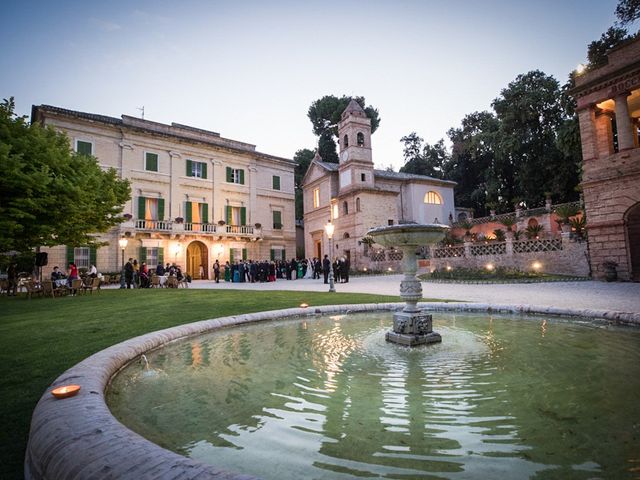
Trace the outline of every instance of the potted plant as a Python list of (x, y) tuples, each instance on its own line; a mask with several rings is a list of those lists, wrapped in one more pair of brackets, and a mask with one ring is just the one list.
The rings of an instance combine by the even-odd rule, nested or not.
[(184, 218), (182, 217), (177, 217), (173, 220), (177, 223), (180, 224), (184, 222)]
[(494, 201), (488, 201), (490, 202), (486, 202), (486, 208), (489, 209), (491, 218), (492, 217), (495, 217), (496, 213), (496, 209), (498, 205), (498, 203)]
[(220, 220), (217, 222), (219, 226), (223, 226), (227, 223), (223, 220)]
[(552, 208), (552, 201), (551, 192), (546, 192), (544, 193), (545, 197), (545, 207), (548, 212), (550, 212)]
[(602, 267), (605, 275), (605, 281), (610, 282), (617, 280), (617, 271), (616, 269), (618, 265), (615, 261), (606, 261), (602, 263)]
[(530, 225), (525, 229), (525, 233), (528, 239), (538, 239), (541, 233), (544, 230), (544, 226), (540, 224), (536, 224), (538, 225)]
[(577, 238), (581, 239), (585, 239), (586, 229), (586, 219), (583, 215), (582, 217), (575, 217), (571, 219), (570, 224), (571, 229), (573, 233)]
[(132, 219), (132, 215), (128, 213), (125, 213), (123, 216), (123, 217), (126, 221), (130, 221)]
[(502, 225), (506, 227), (507, 231), (508, 232), (512, 232), (512, 228), (516, 223), (515, 219), (512, 217), (504, 217), (500, 222)]
[(254, 229), (261, 229), (262, 227), (261, 223), (255, 223), (254, 227), (256, 228)]
[(500, 229), (497, 229), (493, 231), (493, 232), (496, 241), (503, 242), (506, 240), (506, 235), (504, 230)]
[(464, 236), (466, 242), (471, 241), (472, 236), (471, 229), (473, 228), (473, 224), (467, 220), (466, 220), (458, 224), (458, 226), (466, 231), (465, 232)]

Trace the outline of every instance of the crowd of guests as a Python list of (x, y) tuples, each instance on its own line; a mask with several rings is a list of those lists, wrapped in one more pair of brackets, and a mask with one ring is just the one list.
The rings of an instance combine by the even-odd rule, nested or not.
[(149, 288), (152, 286), (151, 279), (152, 275), (156, 275), (160, 277), (176, 277), (179, 283), (185, 280), (191, 282), (191, 276), (183, 274), (181, 267), (175, 264), (166, 263), (165, 267), (161, 262), (153, 269), (149, 269), (146, 262), (138, 263), (137, 259), (129, 258), (124, 267), (124, 272), (123, 283), (121, 283), (121, 288)]

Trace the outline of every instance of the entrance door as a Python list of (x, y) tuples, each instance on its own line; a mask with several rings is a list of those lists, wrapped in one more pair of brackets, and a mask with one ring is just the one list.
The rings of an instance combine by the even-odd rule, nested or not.
[(206, 245), (199, 241), (194, 241), (187, 247), (187, 273), (194, 279), (208, 279), (208, 258)]
[(322, 249), (321, 240), (316, 240), (315, 243), (315, 255), (317, 258), (322, 259)]
[(635, 282), (640, 282), (640, 203), (637, 203), (630, 208), (626, 216), (626, 220), (627, 238), (630, 256), (631, 272), (630, 278)]

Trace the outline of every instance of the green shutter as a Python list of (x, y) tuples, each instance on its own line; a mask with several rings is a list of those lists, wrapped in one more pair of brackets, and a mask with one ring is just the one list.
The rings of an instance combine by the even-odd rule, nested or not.
[(230, 264), (233, 264), (234, 262), (234, 252), (232, 248), (230, 248), (229, 259), (230, 257)]
[(273, 189), (276, 190), (280, 190), (280, 177), (278, 176), (273, 176)]
[(201, 219), (202, 223), (206, 224), (209, 223), (208, 212), (208, 205), (207, 203), (203, 203), (202, 206), (202, 217)]
[(85, 155), (92, 155), (92, 144), (89, 142), (81, 141), (77, 141), (76, 148), (78, 154)]
[(143, 220), (145, 219), (146, 205), (146, 201), (145, 197), (140, 196), (139, 198), (138, 196), (138, 219)]
[(165, 203), (164, 199), (160, 198), (159, 200), (158, 198), (158, 219), (159, 221), (163, 221), (165, 217), (164, 216), (164, 211)]
[(185, 222), (188, 223), (192, 223), (192, 202), (185, 202)]
[(227, 205), (225, 208), (225, 221), (227, 225), (230, 225), (231, 224), (232, 214), (232, 207)]
[(231, 167), (226, 167), (226, 181), (229, 183), (233, 182), (233, 171)]
[(139, 259), (139, 263), (142, 264), (143, 262), (146, 263), (147, 252), (147, 248), (145, 247), (140, 247)]
[(89, 253), (90, 265), (96, 265), (97, 254), (97, 250), (96, 247), (91, 246), (90, 248), (89, 246)]
[(158, 264), (164, 264), (164, 248), (162, 247), (160, 247), (156, 250), (158, 250), (158, 255), (157, 253), (158, 259)]
[(187, 159), (186, 162), (186, 176), (190, 177), (193, 176), (192, 161), (192, 160)]
[(202, 165), (202, 178), (205, 179), (207, 178), (207, 164), (203, 162)]
[(244, 185), (245, 183), (244, 179), (245, 179), (244, 173), (244, 169), (240, 169), (242, 170), (239, 170), (240, 176), (240, 181), (239, 183)]
[(242, 260), (247, 260), (247, 250), (248, 249), (244, 248), (242, 250)]
[(281, 212), (279, 211), (274, 211), (272, 212), (273, 218), (273, 228), (276, 229), (281, 229), (282, 227), (282, 221)]
[(74, 247), (72, 246), (67, 246), (66, 249), (66, 262), (68, 266), (70, 263), (74, 263)]
[(240, 214), (240, 225), (244, 226), (245, 224), (246, 226), (246, 207), (241, 207)]
[(153, 153), (146, 153), (145, 158), (145, 170), (150, 171), (158, 171), (158, 155)]
[(282, 258), (280, 259), (285, 260), (286, 260), (287, 256), (286, 258), (286, 253), (284, 247), (282, 250)]
[(272, 247), (272, 249), (270, 249), (270, 257), (271, 261), (274, 261), (275, 259), (275, 251)]

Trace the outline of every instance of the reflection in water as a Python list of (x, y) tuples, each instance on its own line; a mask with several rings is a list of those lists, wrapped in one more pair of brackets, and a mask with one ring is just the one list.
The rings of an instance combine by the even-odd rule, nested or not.
[(361, 314), (243, 326), (172, 344), (149, 355), (150, 362), (162, 373), (151, 381), (140, 376), (141, 365), (131, 365), (115, 378), (107, 397), (114, 414), (132, 429), (166, 448), (228, 469), (270, 478), (344, 478), (367, 477), (477, 479), (498, 478), (632, 478), (638, 466), (640, 411), (636, 400), (640, 385), (640, 335), (637, 331), (588, 328), (550, 319), (541, 320), (438, 314), (435, 320), (444, 343), (412, 350), (384, 342), (384, 332), (389, 326), (388, 314)]

